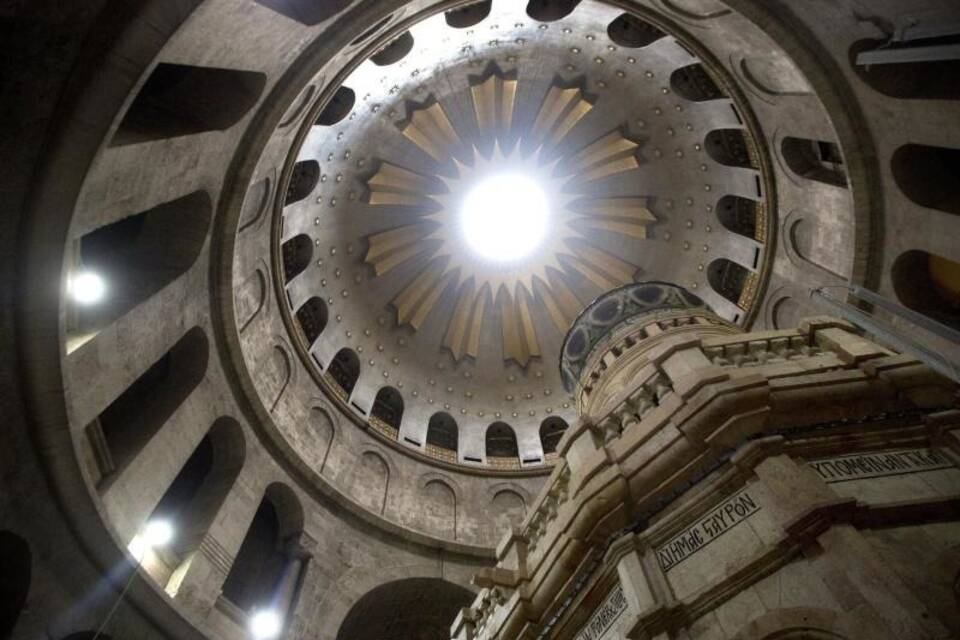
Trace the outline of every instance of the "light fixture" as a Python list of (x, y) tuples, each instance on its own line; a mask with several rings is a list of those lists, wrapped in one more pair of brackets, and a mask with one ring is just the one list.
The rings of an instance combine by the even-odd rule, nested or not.
[(69, 293), (76, 302), (83, 305), (90, 305), (98, 303), (104, 298), (106, 291), (106, 284), (103, 278), (95, 272), (86, 270), (75, 273), (71, 277), (68, 284), (68, 289)]
[(276, 611), (267, 609), (262, 609), (254, 612), (249, 619), (249, 629), (252, 636), (255, 640), (270, 640), (277, 637), (281, 630), (282, 624), (280, 616)]
[(515, 173), (503, 173), (486, 178), (473, 187), (464, 200), (461, 216), (462, 228), (467, 244), (482, 257), (497, 261), (507, 261), (516, 260), (529, 254), (540, 244), (546, 231), (549, 203), (543, 189), (530, 177)]
[(173, 528), (170, 522), (166, 520), (152, 520), (144, 526), (143, 535), (144, 541), (149, 548), (158, 548), (166, 545), (173, 539)]
[(133, 538), (128, 546), (128, 550), (136, 558), (138, 563), (142, 562), (145, 556), (147, 551), (163, 547), (167, 545), (173, 538), (174, 534), (173, 525), (168, 521), (163, 519), (149, 520)]

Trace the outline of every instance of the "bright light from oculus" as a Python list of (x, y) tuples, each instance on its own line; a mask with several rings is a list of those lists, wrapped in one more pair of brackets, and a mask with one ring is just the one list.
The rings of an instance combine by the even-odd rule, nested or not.
[(69, 293), (77, 303), (84, 305), (90, 305), (98, 303), (104, 298), (106, 291), (106, 283), (100, 275), (91, 271), (82, 271), (73, 275), (69, 282)]
[(467, 243), (476, 252), (486, 258), (497, 261), (509, 261), (521, 258), (529, 254), (540, 244), (546, 231), (549, 208), (548, 200), (542, 188), (532, 178), (519, 174), (508, 173), (491, 176), (475, 186), (466, 196), (461, 213), (461, 222)]
[(280, 617), (275, 611), (269, 610), (259, 610), (252, 615), (249, 622), (249, 629), (252, 636), (255, 640), (270, 640), (277, 637), (280, 633), (282, 624)]

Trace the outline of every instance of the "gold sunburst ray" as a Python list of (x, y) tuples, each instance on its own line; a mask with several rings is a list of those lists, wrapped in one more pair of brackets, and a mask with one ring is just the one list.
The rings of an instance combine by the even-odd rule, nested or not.
[[(599, 197), (584, 191), (585, 186), (640, 167), (637, 157), (638, 144), (616, 128), (571, 153), (559, 154), (563, 142), (593, 106), (578, 88), (550, 87), (527, 135), (513, 136), (516, 81), (494, 74), (470, 88), (479, 140), (456, 129), (439, 100), (412, 112), (401, 133), (435, 160), (438, 168), (428, 176), (385, 159), (367, 182), (370, 207), (397, 206), (412, 208), (420, 213), (416, 221), (371, 234), (365, 259), (379, 277), (415, 259), (423, 264), (392, 300), (399, 323), (418, 329), (437, 306), (444, 291), (453, 286), (455, 300), (440, 343), (456, 358), (479, 357), (482, 326), (488, 321), (499, 321), (503, 358), (525, 365), (542, 351), (534, 314), (542, 311), (559, 333), (563, 333), (584, 304), (575, 294), (574, 281), (586, 282), (603, 291), (631, 281), (639, 267), (589, 241), (597, 233), (612, 233), (635, 239), (645, 239), (648, 226), (657, 222), (645, 196)], [(537, 181), (546, 193), (550, 209), (549, 227), (540, 245), (530, 255), (512, 262), (490, 262), (471, 250), (460, 230), (459, 213), (464, 197), (476, 183), (493, 174), (519, 172)]]

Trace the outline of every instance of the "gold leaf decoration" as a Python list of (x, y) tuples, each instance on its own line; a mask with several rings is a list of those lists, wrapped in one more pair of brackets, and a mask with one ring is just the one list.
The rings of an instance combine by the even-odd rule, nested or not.
[[(457, 131), (440, 102), (412, 110), (401, 133), (444, 167), (444, 171), (428, 176), (386, 159), (367, 181), (370, 207), (401, 206), (413, 210), (419, 217), (417, 221), (367, 235), (369, 245), (365, 259), (379, 277), (413, 260), (427, 260), (391, 300), (399, 323), (419, 330), (429, 315), (442, 307), (448, 314), (440, 344), (457, 360), (481, 357), (481, 338), (488, 323), (499, 321), (502, 359), (525, 366), (542, 352), (534, 314), (545, 314), (551, 328), (563, 335), (584, 305), (576, 288), (593, 285), (599, 293), (632, 281), (639, 268), (624, 258), (590, 243), (595, 234), (611, 233), (634, 239), (646, 239), (648, 227), (657, 222), (645, 196), (595, 197), (573, 187), (640, 168), (637, 158), (638, 143), (626, 138), (617, 128), (563, 158), (555, 151), (593, 106), (579, 88), (550, 87), (529, 129), (515, 140), (517, 82), (496, 71), (474, 82), (469, 93), (480, 139)], [(457, 221), (463, 189), (489, 174), (511, 170), (530, 176), (546, 188), (552, 214), (547, 234), (533, 254), (508, 264), (489, 263), (468, 248)], [(445, 291), (453, 286), (453, 305), (437, 305)]]

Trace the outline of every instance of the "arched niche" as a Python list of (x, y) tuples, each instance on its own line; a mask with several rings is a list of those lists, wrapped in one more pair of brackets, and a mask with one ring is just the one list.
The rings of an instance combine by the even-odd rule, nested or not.
[(312, 260), (314, 244), (306, 234), (300, 234), (282, 243), (281, 250), (284, 279), (285, 282), (289, 282), (307, 268)]
[(960, 215), (960, 149), (916, 144), (910, 144), (899, 147), (891, 158), (891, 169), (897, 185), (908, 198), (918, 205), (956, 215)]
[(357, 353), (348, 348), (342, 348), (336, 354), (327, 369), (329, 375), (345, 394), (349, 397), (355, 386), (360, 374), (360, 361)]
[(378, 586), (365, 594), (353, 604), (336, 635), (337, 640), (407, 640), (414, 638), (421, 640), (447, 640), (453, 622), (460, 610), (472, 602), (474, 594), (466, 588), (439, 578), (407, 578)]
[(695, 102), (702, 102), (724, 98), (726, 96), (702, 64), (697, 63), (679, 68), (673, 71), (670, 77), (670, 82), (673, 92), (688, 100)]
[(120, 146), (213, 131), (228, 129), (241, 120), (258, 101), (266, 82), (266, 76), (258, 72), (234, 69), (217, 68), (162, 62), (155, 67), (129, 107), (111, 141), (111, 146)]
[(515, 490), (503, 488), (495, 492), (491, 500), (491, 507), (494, 517), (493, 521), (495, 526), (494, 537), (498, 537), (511, 527), (520, 526), (526, 513), (526, 502), (523, 496)]
[(414, 39), (411, 32), (407, 31), (402, 34), (393, 40), (370, 58), (371, 61), (378, 66), (388, 66), (397, 63), (407, 55), (412, 49), (414, 45)]
[(707, 133), (704, 142), (704, 148), (709, 156), (716, 162), (725, 166), (743, 168), (756, 168), (748, 146), (747, 140), (743, 129), (715, 129)]
[(707, 269), (707, 278), (710, 285), (716, 292), (731, 302), (738, 305), (742, 294), (747, 284), (750, 273), (748, 269), (726, 258), (720, 258), (711, 262)]
[(177, 533), (170, 546), (158, 552), (154, 562), (149, 563), (148, 571), (157, 582), (164, 586), (169, 595), (175, 596), (188, 568), (192, 553), (197, 550), (224, 503), (244, 463), (246, 452), (246, 442), (241, 427), (234, 419), (224, 416), (215, 422), (187, 460), (149, 517), (148, 521), (168, 521)]
[(304, 2), (300, 0), (254, 0), (258, 4), (264, 6), (290, 19), (307, 26), (313, 26), (325, 21), (334, 16), (350, 4), (350, 0), (324, 0), (320, 2)]
[(352, 110), (356, 100), (356, 95), (354, 91), (348, 87), (344, 86), (340, 86), (336, 91), (317, 118), (315, 124), (319, 126), (331, 126), (343, 120)]
[(887, 45), (887, 40), (868, 39), (856, 42), (850, 49), (850, 63), (858, 77), (875, 91), (892, 98), (914, 100), (960, 100), (960, 60), (934, 60), (865, 65), (857, 64), (856, 59), (860, 53), (872, 51)]
[(12, 637), (13, 631), (26, 603), (31, 583), (32, 573), (32, 556), (30, 548), (25, 539), (10, 531), (0, 530), (0, 591), (0, 638)]
[(284, 199), (284, 207), (306, 199), (316, 187), (320, 178), (320, 164), (315, 160), (309, 159), (296, 162), (292, 170), (290, 179)]
[(209, 342), (202, 328), (195, 326), (145, 371), (88, 425), (86, 430), (98, 467), (95, 471), (103, 481), (115, 476), (120, 471), (127, 467), (193, 391), (205, 376), (209, 355)]
[(72, 332), (88, 333), (100, 330), (148, 300), (188, 271), (196, 262), (206, 242), (212, 214), (212, 203), (206, 192), (198, 191), (90, 231), (79, 238), (78, 270), (94, 272), (102, 277), (108, 288), (103, 301), (95, 305), (73, 306)]
[(348, 489), (358, 503), (375, 513), (380, 514), (384, 513), (390, 486), (390, 467), (381, 453), (371, 450), (367, 450), (360, 455), (358, 462), (347, 474)]
[(503, 422), (499, 421), (491, 424), (487, 429), (485, 437), (485, 442), (486, 456), (489, 458), (518, 458), (519, 455), (516, 435), (512, 427)]
[(391, 386), (385, 386), (380, 389), (375, 398), (371, 412), (371, 417), (377, 418), (385, 424), (395, 429), (399, 430), (404, 409), (404, 404), (403, 399), (399, 391), (395, 388)]
[(903, 253), (894, 261), (891, 276), (895, 292), (900, 302), (907, 307), (955, 329), (960, 329), (960, 263), (934, 254), (919, 250), (911, 250)]
[(786, 165), (793, 173), (800, 177), (838, 187), (847, 187), (847, 180), (843, 157), (838, 145), (833, 142), (794, 137), (785, 137), (781, 143), (781, 154)]
[(539, 428), (539, 434), (544, 454), (549, 454), (556, 453), (559, 442), (568, 427), (567, 422), (558, 416), (550, 416), (543, 420)]
[(718, 202), (715, 208), (716, 216), (723, 227), (732, 232), (751, 239), (756, 239), (758, 224), (758, 215), (759, 201), (732, 195), (724, 195)]
[(529, 0), (526, 9), (527, 15), (533, 19), (542, 22), (553, 22), (564, 18), (571, 14), (580, 2), (580, 0)]
[(456, 493), (449, 483), (439, 478), (431, 478), (424, 483), (421, 489), (422, 508), (421, 515), (425, 525), (424, 529), (434, 535), (449, 539), (457, 539), (457, 500)]
[(309, 427), (314, 435), (314, 439), (317, 443), (318, 449), (317, 454), (319, 465), (317, 472), (322, 474), (326, 466), (326, 463), (336, 435), (336, 427), (333, 419), (327, 409), (320, 407), (312, 407), (309, 416)]
[(303, 532), (304, 516), (299, 499), (289, 487), (280, 483), (274, 483), (268, 486), (249, 526), (222, 588), (222, 595), (239, 609), (248, 613), (259, 608), (278, 608), (284, 617), (294, 604), (291, 599), (296, 593), (295, 586), (302, 568), (302, 557), (297, 543)]
[(618, 45), (627, 48), (638, 48), (645, 47), (666, 36), (664, 32), (654, 25), (632, 14), (623, 13), (608, 25), (607, 32), (611, 40)]
[(788, 295), (778, 298), (772, 305), (771, 317), (773, 328), (779, 330), (791, 329), (798, 326), (802, 314), (803, 308), (794, 297)]
[(460, 8), (448, 10), (445, 14), (445, 20), (447, 25), (453, 28), (462, 29), (474, 26), (484, 20), (490, 13), (492, 4), (492, 0), (483, 0)]
[(320, 297), (314, 296), (305, 302), (296, 312), (295, 316), (308, 347), (313, 345), (322, 333), (326, 326), (328, 321), (328, 308), (324, 300)]
[(433, 414), (428, 421), (426, 441), (428, 445), (455, 452), (458, 450), (458, 426), (456, 420), (448, 413), (442, 411)]

